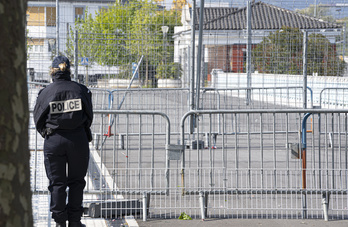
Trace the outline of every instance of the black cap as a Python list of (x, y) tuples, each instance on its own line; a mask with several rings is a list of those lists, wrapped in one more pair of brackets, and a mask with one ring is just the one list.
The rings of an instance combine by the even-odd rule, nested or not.
[(70, 66), (70, 63), (68, 58), (64, 56), (58, 56), (55, 58), (54, 59), (52, 63), (52, 68), (59, 68), (59, 64), (63, 63), (65, 62), (67, 66), (66, 66), (69, 70)]

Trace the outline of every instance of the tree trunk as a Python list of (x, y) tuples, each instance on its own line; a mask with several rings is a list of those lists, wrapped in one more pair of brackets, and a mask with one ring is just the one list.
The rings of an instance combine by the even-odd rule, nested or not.
[(0, 115), (0, 226), (8, 227), (29, 226), (33, 226), (30, 183), (30, 173), (29, 160), (30, 154), (28, 148), (28, 121), (29, 117), (28, 106), (28, 100), (26, 76), (26, 39), (25, 35), (27, 0), (4, 0), (0, 2), (0, 29), (1, 33), (0, 44)]

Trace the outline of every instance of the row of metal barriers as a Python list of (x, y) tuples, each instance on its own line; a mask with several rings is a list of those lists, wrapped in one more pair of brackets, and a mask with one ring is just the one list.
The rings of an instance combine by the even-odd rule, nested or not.
[[(304, 109), (279, 107), (279, 100), (271, 98), (272, 103), (263, 101), (253, 101), (254, 108), (239, 109), (246, 106), (244, 96), (236, 97), (232, 91), (206, 91), (203, 96), (202, 107), (206, 110), (190, 111), (187, 105), (188, 91), (176, 89), (156, 91), (113, 91), (111, 96), (107, 91), (92, 91), (95, 105), (95, 118), (92, 128), (94, 138), (91, 148), (98, 160), (92, 158), (86, 191), (87, 198), (85, 202), (86, 214), (94, 217), (101, 216), (108, 218), (122, 215), (133, 214), (137, 218), (178, 218), (183, 212), (194, 218), (303, 218), (346, 219), (348, 203), (346, 196), (348, 187), (347, 128), (347, 109)], [(32, 187), (34, 194), (44, 193), (45, 189)], [(33, 152), (41, 153), (40, 143), (35, 143)], [(35, 172), (31, 182), (36, 180), (39, 173)], [(117, 110), (112, 102), (118, 103)]]
[[(189, 214), (195, 217), (233, 217), (241, 211), (245, 217), (322, 218), (326, 220), (346, 217), (348, 179), (347, 170), (347, 110), (313, 110), (286, 109), (282, 110), (243, 110), (189, 111), (181, 118), (181, 133), (171, 133), (170, 118), (163, 113), (147, 111), (109, 111), (95, 110), (96, 114), (109, 118), (111, 114), (116, 121), (111, 128), (102, 122), (101, 127), (109, 133), (100, 135), (97, 149), (101, 158), (100, 166), (106, 167), (100, 173), (100, 179), (109, 174), (111, 181), (108, 187), (101, 188), (98, 193), (105, 194), (103, 198), (113, 198), (119, 194), (140, 202), (137, 206), (142, 206), (141, 213), (143, 220), (160, 215), (166, 210), (170, 210), (176, 214), (183, 210), (200, 210)], [(187, 197), (200, 201), (197, 207), (192, 208), (190, 203), (185, 202)], [(107, 216), (108, 209), (121, 210), (110, 205), (107, 199), (103, 214)], [(227, 199), (235, 201), (231, 204), (222, 202)], [(167, 207), (166, 203), (171, 205), (176, 199), (177, 205)], [(196, 128), (194, 132), (189, 131), (192, 127)], [(173, 213), (169, 212), (168, 216), (172, 217)]]

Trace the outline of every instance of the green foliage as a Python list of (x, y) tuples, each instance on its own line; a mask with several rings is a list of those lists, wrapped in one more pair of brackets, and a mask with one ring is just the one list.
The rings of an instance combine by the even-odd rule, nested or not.
[(172, 63), (165, 64), (161, 63), (161, 64), (157, 66), (156, 73), (156, 78), (159, 79), (178, 79), (181, 77), (182, 71), (181, 65), (179, 63), (171, 62)]
[(113, 77), (113, 78), (124, 79), (131, 78), (132, 74), (132, 68), (131, 64), (127, 65), (121, 65), (120, 68), (120, 73), (114, 76)]
[(178, 219), (183, 220), (192, 220), (192, 218), (184, 212), (182, 212)]
[[(299, 75), (303, 73), (303, 34), (299, 29), (295, 28), (284, 27), (282, 30), (272, 33), (254, 48), (252, 52), (256, 70), (263, 73), (286, 74), (295, 74)], [(327, 38), (321, 34), (317, 34), (313, 33), (308, 36), (307, 53), (307, 74), (317, 73), (321, 76), (342, 76), (345, 65), (344, 62), (340, 60), (336, 52), (334, 44), (331, 44)]]
[[(168, 35), (168, 40), (164, 40), (161, 26), (165, 25), (169, 27), (169, 34), (173, 34), (175, 26), (179, 25), (181, 16), (174, 11), (159, 8), (153, 0), (130, 0), (129, 3), (123, 4), (117, 1), (106, 9), (102, 9), (93, 17), (86, 10), (85, 15), (85, 21), (75, 21), (74, 28), (70, 28), (69, 37), (67, 43), (67, 54), (72, 60), (74, 45), (74, 29), (79, 31), (78, 40), (79, 57), (89, 57), (89, 61), (101, 65), (114, 66), (118, 66), (122, 67), (120, 76), (124, 77), (127, 75), (132, 76), (128, 69), (132, 62), (138, 62), (141, 56), (144, 55), (142, 69), (139, 73), (140, 78), (147, 81), (150, 73), (150, 69), (155, 68), (163, 59), (173, 55), (174, 50), (173, 41)], [(172, 62), (171, 58), (166, 61)], [(166, 41), (166, 45), (162, 44)]]

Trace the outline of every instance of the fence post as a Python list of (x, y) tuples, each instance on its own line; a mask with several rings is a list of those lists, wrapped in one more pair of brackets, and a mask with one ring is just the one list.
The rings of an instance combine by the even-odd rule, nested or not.
[(56, 0), (56, 56), (59, 56), (59, 51), (60, 47), (59, 42), (59, 22), (60, 24), (59, 15), (59, 0)]
[(201, 219), (204, 221), (206, 219), (207, 213), (207, 209), (208, 197), (208, 193), (202, 192), (203, 191), (199, 192), (200, 199), (199, 197), (200, 204), (201, 214)]
[(143, 220), (144, 222), (147, 221), (147, 206), (148, 200), (147, 195), (149, 195), (145, 192), (143, 192), (143, 205), (142, 203), (143, 207)]
[(307, 208), (306, 193), (305, 189), (306, 191), (306, 132), (307, 134), (306, 125), (308, 117), (313, 113), (306, 113), (303, 119), (302, 124), (302, 147), (301, 151), (302, 167), (302, 187), (303, 191), (302, 196), (303, 214), (302, 218), (307, 218)]
[(74, 74), (74, 80), (77, 81), (78, 79), (78, 30), (75, 30), (75, 34), (74, 49), (74, 68), (75, 66), (74, 71), (75, 76)]
[[(189, 72), (190, 78), (190, 110), (194, 110), (195, 108), (195, 94), (194, 90), (195, 86), (195, 55), (195, 30), (196, 4), (196, 0), (193, 0), (192, 4), (192, 8), (191, 27), (191, 45), (192, 51), (191, 49), (190, 64), (190, 74)], [(190, 119), (190, 133), (191, 135), (194, 131), (195, 125), (195, 116), (191, 114)]]
[(199, 22), (199, 26), (198, 45), (197, 61), (197, 65), (196, 76), (197, 74), (196, 81), (196, 92), (195, 96), (196, 98), (195, 102), (196, 104), (195, 109), (198, 110), (199, 108), (200, 90), (201, 77), (201, 73), (202, 53), (202, 46), (203, 40), (202, 42), (203, 32), (203, 26), (204, 6), (204, 0), (200, 0), (200, 5)]
[(303, 109), (306, 109), (307, 107), (307, 50), (308, 36), (308, 32), (306, 31), (304, 31), (303, 42)]
[(247, 60), (246, 64), (247, 68), (246, 67), (247, 73), (247, 92), (246, 105), (249, 105), (251, 101), (251, 84), (252, 86), (251, 77), (251, 42), (252, 44), (251, 37), (252, 35), (251, 30), (251, 20), (252, 16), (251, 1), (248, 1), (247, 8)]
[(328, 211), (329, 201), (330, 193), (328, 193), (324, 192), (322, 195), (322, 203), (324, 215), (324, 220), (327, 221), (328, 221)]

